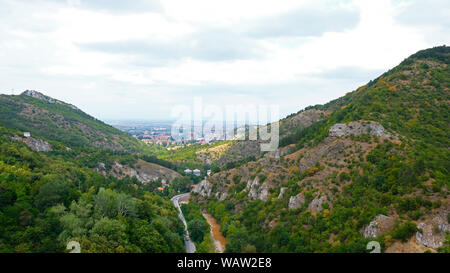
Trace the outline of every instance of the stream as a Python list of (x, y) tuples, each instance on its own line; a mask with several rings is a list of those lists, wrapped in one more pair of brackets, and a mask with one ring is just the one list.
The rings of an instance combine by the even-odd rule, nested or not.
[(217, 223), (216, 219), (211, 216), (211, 215), (206, 213), (202, 213), (204, 217), (207, 221), (210, 226), (210, 231), (213, 242), (216, 248), (217, 252), (222, 253), (225, 251), (226, 241), (226, 239), (220, 231), (220, 225)]

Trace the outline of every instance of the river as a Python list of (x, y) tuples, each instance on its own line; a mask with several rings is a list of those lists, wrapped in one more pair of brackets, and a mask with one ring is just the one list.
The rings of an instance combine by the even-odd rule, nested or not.
[(205, 218), (210, 226), (211, 237), (216, 248), (219, 253), (223, 253), (225, 250), (226, 243), (226, 239), (222, 234), (220, 230), (220, 226), (217, 222), (215, 218), (213, 218), (210, 214), (204, 213), (202, 213)]

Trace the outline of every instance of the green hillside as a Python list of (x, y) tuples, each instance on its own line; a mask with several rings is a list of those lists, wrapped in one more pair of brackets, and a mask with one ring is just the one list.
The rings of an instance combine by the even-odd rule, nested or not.
[(35, 91), (27, 91), (18, 96), (0, 95), (0, 125), (31, 133), (32, 135), (50, 140), (54, 140), (62, 143), (72, 148), (77, 147), (89, 147), (116, 150), (137, 151), (142, 145), (136, 140), (127, 134), (120, 131), (90, 116), (73, 106), (69, 104), (50, 98)]
[[(322, 112), (323, 118), (306, 127), (285, 126), (280, 151), (285, 153), (279, 158), (262, 158), (238, 168), (216, 174), (209, 181), (213, 190), (212, 195), (198, 194), (195, 199), (219, 220), (224, 234), (228, 238), (227, 252), (239, 252), (250, 249), (259, 252), (366, 252), (366, 243), (374, 239), (362, 234), (378, 214), (392, 220), (392, 227), (377, 234), (375, 239), (381, 243), (383, 251), (390, 251), (411, 249), (417, 231), (424, 238), (430, 238), (443, 244), (436, 245), (422, 239), (417, 251), (449, 251), (449, 242), (444, 240), (449, 228), (450, 153), (449, 149), (450, 115), (450, 47), (443, 46), (421, 51), (408, 58), (398, 66), (374, 80), (341, 98), (324, 105), (310, 107), (296, 115), (312, 110)], [(384, 126), (386, 138), (371, 135), (370, 130), (363, 134), (334, 137), (329, 133), (333, 125), (354, 123), (348, 126), (366, 126), (371, 121)], [(295, 114), (282, 121), (289, 122)], [(215, 196), (225, 196), (220, 201)], [(256, 180), (256, 186), (248, 188)]]
[[(184, 252), (183, 237), (183, 227), (177, 216), (178, 212), (169, 200), (149, 192), (151, 185), (144, 185), (135, 178), (128, 177), (120, 179), (111, 176), (105, 177), (70, 157), (56, 152), (48, 153), (40, 153), (32, 151), (24, 143), (12, 140), (4, 135), (0, 134), (0, 253), (57, 252), (64, 252), (68, 241), (80, 241), (82, 252)], [(12, 130), (0, 127), (0, 133), (11, 132)]]
[[(178, 213), (172, 202), (161, 193), (155, 190), (161, 183), (160, 179), (153, 182), (143, 183), (134, 176), (130, 177), (120, 173), (112, 176), (112, 166), (120, 163), (124, 170), (139, 169), (147, 174), (164, 173), (179, 175), (173, 171), (149, 162), (165, 165), (170, 168), (176, 168), (172, 164), (158, 159), (144, 149), (140, 149), (143, 145), (130, 136), (117, 130), (86, 114), (69, 104), (55, 100), (36, 92), (27, 91), (19, 96), (0, 95), (0, 253), (57, 252), (67, 252), (66, 246), (69, 241), (79, 241), (82, 252), (106, 253), (139, 252), (184, 252), (183, 235), (183, 227), (178, 218)], [(32, 138), (22, 138), (23, 132), (31, 132)], [(37, 150), (39, 145), (44, 145), (46, 150)], [(104, 168), (98, 170), (100, 163)]]

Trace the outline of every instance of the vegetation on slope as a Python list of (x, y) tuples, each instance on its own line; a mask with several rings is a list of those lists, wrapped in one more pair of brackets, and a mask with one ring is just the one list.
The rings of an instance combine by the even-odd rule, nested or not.
[(136, 151), (144, 146), (135, 139), (127, 134), (116, 129), (90, 116), (78, 109), (71, 107), (67, 104), (63, 103), (51, 103), (46, 100), (32, 97), (23, 94), (18, 96), (0, 95), (0, 124), (6, 127), (13, 128), (26, 132), (30, 132), (34, 136), (57, 141), (71, 148), (84, 147), (104, 148), (114, 150), (119, 150)]
[[(293, 171), (277, 179), (285, 182), (272, 189), (266, 202), (250, 199), (241, 184), (246, 183), (238, 176), (228, 177), (227, 183), (231, 185), (228, 197), (221, 202), (212, 197), (205, 202), (198, 200), (220, 222), (224, 235), (228, 238), (227, 252), (240, 252), (253, 248), (258, 252), (365, 252), (368, 239), (364, 238), (361, 230), (379, 214), (396, 215), (397, 222), (394, 229), (378, 238), (384, 250), (396, 240), (405, 241), (416, 232), (414, 221), (424, 220), (448, 207), (448, 190), (450, 186), (449, 164), (450, 160), (449, 144), (450, 58), (450, 47), (439, 47), (419, 52), (407, 59), (398, 66), (370, 83), (326, 105), (312, 108), (329, 112), (325, 118), (308, 127), (299, 129), (280, 140), (283, 146), (294, 145), (299, 152), (295, 162), (280, 158), (277, 162), (291, 167)], [(350, 137), (351, 148), (340, 155), (343, 163), (329, 162), (322, 158), (314, 167), (301, 172), (296, 171), (303, 150), (306, 154), (327, 138), (330, 127), (335, 124), (359, 120), (370, 120), (378, 122), (399, 137), (398, 141), (367, 136)], [(318, 194), (327, 196), (331, 203), (325, 203), (320, 212), (312, 213), (307, 207)], [(292, 210), (287, 208), (289, 197), (300, 193), (304, 194), (305, 202), (301, 208)], [(258, 176), (264, 177), (264, 165), (259, 167), (251, 178)], [(277, 199), (281, 185), (287, 188), (286, 197)], [(366, 151), (356, 148), (369, 143), (373, 149)], [(320, 176), (333, 170), (330, 175)], [(216, 183), (213, 188), (223, 186)]]
[[(63, 155), (57, 153), (38, 153), (32, 151), (22, 143), (14, 141), (0, 134), (0, 252), (64, 252), (68, 241), (80, 241), (82, 252), (183, 252), (184, 248), (182, 239), (183, 227), (177, 216), (177, 212), (169, 200), (148, 192), (145, 186), (134, 178), (128, 178), (120, 180), (113, 177), (104, 177), (87, 167), (83, 167)], [(2, 127), (1, 133), (13, 131)]]

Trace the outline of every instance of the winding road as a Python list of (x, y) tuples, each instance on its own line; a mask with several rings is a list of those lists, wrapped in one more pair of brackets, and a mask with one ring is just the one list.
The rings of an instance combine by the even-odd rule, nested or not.
[(181, 210), (179, 203), (185, 201), (189, 199), (190, 193), (186, 193), (174, 196), (171, 200), (176, 208), (180, 211), (179, 212), (178, 216), (183, 223), (185, 228), (185, 232), (184, 239), (185, 243), (186, 253), (195, 253), (196, 249), (195, 245), (192, 241), (189, 236), (189, 232), (187, 228), (187, 224)]

